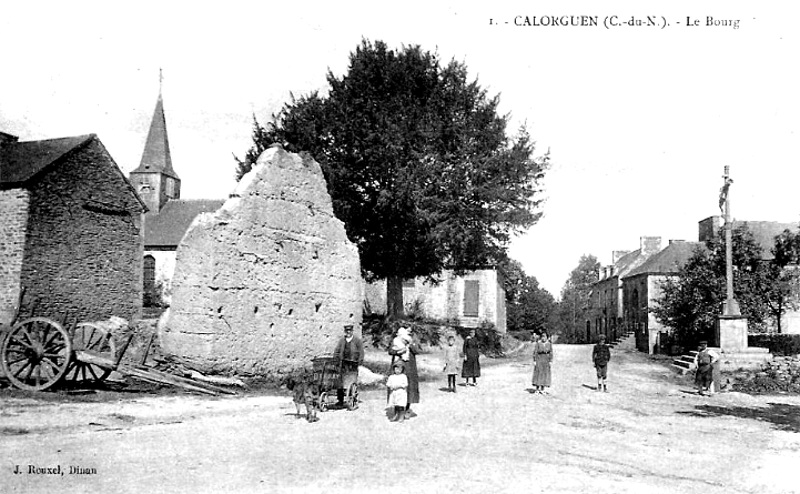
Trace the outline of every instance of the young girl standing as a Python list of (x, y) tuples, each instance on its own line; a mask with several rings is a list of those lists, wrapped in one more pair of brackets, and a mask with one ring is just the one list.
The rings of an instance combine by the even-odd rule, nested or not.
[(393, 374), (388, 377), (386, 384), (390, 392), (388, 399), (388, 405), (393, 408), (394, 413), (389, 421), (403, 422), (405, 418), (405, 410), (408, 403), (407, 393), (408, 385), (407, 375), (403, 374), (404, 366), (399, 360), (393, 367)]
[(455, 336), (451, 334), (448, 338), (448, 344), (444, 348), (444, 357), (445, 365), (443, 370), (448, 379), (448, 390), (456, 393), (456, 377), (460, 369), (461, 360), (458, 347), (455, 346)]

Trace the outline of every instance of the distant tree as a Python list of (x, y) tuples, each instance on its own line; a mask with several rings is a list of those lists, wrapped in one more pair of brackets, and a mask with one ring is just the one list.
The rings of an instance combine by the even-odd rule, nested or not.
[[(677, 276), (661, 284), (662, 294), (652, 311), (660, 322), (672, 328), (679, 343), (685, 346), (693, 346), (699, 339), (711, 339), (726, 296), (726, 270), (724, 233), (720, 232), (718, 236), (710, 240), (705, 247), (696, 249), (688, 261), (679, 271)], [(734, 296), (740, 305), (742, 315), (748, 318), (748, 323), (753, 330), (764, 330), (772, 319), (780, 329), (780, 319), (787, 309), (797, 307), (797, 270), (787, 266), (796, 262), (799, 249), (795, 250), (796, 235), (787, 231), (777, 237), (772, 259), (765, 260), (762, 249), (746, 226), (742, 225), (732, 231), (732, 246), (734, 274)]]
[(590, 292), (593, 284), (598, 281), (600, 264), (594, 255), (582, 255), (577, 267), (572, 271), (561, 292), (561, 298), (558, 304), (558, 319), (559, 331), (564, 341), (568, 343), (576, 343), (584, 341), (586, 314)]
[(497, 115), (498, 97), (489, 97), (476, 81), (469, 81), (465, 64), (452, 61), (443, 66), (436, 55), (411, 45), (394, 51), (380, 41), (374, 43), (364, 40), (351, 55), (348, 71), (342, 78), (328, 72), (329, 89), (325, 95), (315, 92), (288, 102), (266, 127), (254, 122), (253, 145), (242, 160), (237, 160), (238, 177), (250, 170), (261, 151), (276, 141), (292, 152), (309, 152), (321, 165), (332, 197), (335, 215), (344, 222), (349, 239), (358, 246), (364, 275), (368, 280), (387, 279), (387, 312), (394, 317), (403, 313), (402, 280), (422, 276), (433, 277), (447, 267), (460, 272), (503, 260), (511, 236), (533, 225), (540, 218), (540, 184), (548, 164), (548, 155), (534, 159), (534, 144), (523, 126), (513, 139), (506, 135), (508, 116)]
[(511, 331), (520, 331), (541, 332), (545, 330), (552, 332), (556, 324), (556, 303), (554, 297), (546, 290), (540, 287), (538, 281), (535, 277), (526, 275), (520, 263), (514, 259), (502, 264), (506, 295), (507, 329)]

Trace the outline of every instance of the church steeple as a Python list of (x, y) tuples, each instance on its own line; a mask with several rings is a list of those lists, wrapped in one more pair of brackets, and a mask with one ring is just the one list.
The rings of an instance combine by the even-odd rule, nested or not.
[(161, 88), (162, 76), (160, 70), (159, 77), (159, 93), (139, 166), (131, 172), (131, 180), (136, 186), (141, 197), (147, 205), (150, 213), (158, 213), (169, 199), (180, 199), (180, 179), (172, 166)]

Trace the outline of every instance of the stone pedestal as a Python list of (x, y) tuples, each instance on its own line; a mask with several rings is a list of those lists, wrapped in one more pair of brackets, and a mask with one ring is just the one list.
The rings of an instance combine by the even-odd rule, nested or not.
[(748, 348), (748, 344), (747, 337), (748, 333), (747, 318), (739, 316), (720, 316), (719, 321), (719, 338), (718, 340), (719, 346), (723, 352), (730, 353), (740, 352)]
[(763, 364), (772, 360), (772, 356), (766, 348), (754, 347), (749, 347), (747, 339), (748, 333), (747, 318), (740, 316), (732, 316), (724, 315), (719, 317), (719, 330), (718, 334), (721, 370), (727, 372), (743, 369), (758, 370)]

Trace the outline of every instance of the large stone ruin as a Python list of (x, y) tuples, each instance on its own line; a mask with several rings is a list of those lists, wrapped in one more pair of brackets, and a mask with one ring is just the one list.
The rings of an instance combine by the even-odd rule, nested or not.
[(357, 247), (347, 239), (343, 223), (333, 216), (332, 202), (319, 164), (311, 158), (287, 152), (276, 146), (264, 152), (251, 172), (243, 177), (236, 191), (217, 212), (203, 214), (195, 220), (178, 246), (171, 307), (159, 334), (163, 349), (204, 372), (275, 377), (308, 365), (312, 357), (331, 352), (346, 323), (360, 328), (363, 291)]

